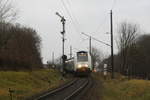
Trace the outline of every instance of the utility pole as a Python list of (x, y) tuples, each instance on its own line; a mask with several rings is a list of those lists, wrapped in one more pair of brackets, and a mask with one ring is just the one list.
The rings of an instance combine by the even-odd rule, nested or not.
[(92, 37), (91, 36), (86, 34), (82, 32), (81, 34), (82, 34), (88, 37), (89, 39), (89, 52), (91, 56), (91, 49), (92, 45), (91, 47), (92, 43), (91, 45), (91, 39)]
[[(92, 45), (91, 42), (91, 36), (89, 36), (89, 53), (92, 58), (93, 59), (91, 46)], [(92, 70), (94, 70), (94, 66), (93, 61), (92, 59), (92, 66), (93, 66)]]
[[(92, 45), (91, 41), (92, 37), (91, 36), (86, 34), (82, 32), (82, 34), (88, 37), (89, 39), (89, 53), (92, 57)], [(94, 65), (92, 69), (94, 70)], [(93, 61), (92, 64), (93, 66)]]
[(72, 58), (72, 46), (70, 46), (70, 58)]
[[(92, 54), (91, 47), (91, 39), (92, 39), (105, 45), (110, 46), (112, 46), (104, 42), (97, 39), (96, 38), (82, 32), (81, 34), (85, 35), (85, 36), (89, 37), (89, 50), (90, 54)], [(94, 65), (93, 68), (94, 70)]]
[(62, 16), (57, 12), (56, 11), (56, 15), (60, 17), (61, 18), (61, 22), (63, 27), (63, 31), (61, 32), (62, 36), (62, 66), (63, 68), (62, 69), (64, 74), (65, 61), (64, 49), (65, 37), (65, 26), (66, 18), (65, 20), (64, 16)]
[(112, 9), (110, 12), (110, 26), (111, 24), (110, 28), (111, 27), (110, 31), (111, 35), (111, 61), (112, 73), (111, 77), (113, 80), (114, 76), (114, 62), (113, 49), (113, 22)]
[(89, 38), (89, 50), (90, 56), (92, 52), (91, 47), (91, 35)]
[(54, 51), (52, 54), (52, 65), (54, 69)]

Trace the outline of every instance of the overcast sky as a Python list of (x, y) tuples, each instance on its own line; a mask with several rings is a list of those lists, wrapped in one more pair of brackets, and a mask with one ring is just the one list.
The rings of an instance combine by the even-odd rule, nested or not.
[[(88, 50), (88, 40), (86, 36), (82, 35), (81, 36), (81, 32), (91, 35), (96, 38), (107, 43), (110, 43), (110, 34), (105, 34), (105, 33), (110, 31), (110, 9), (113, 9), (114, 29), (114, 36), (115, 52), (117, 52), (116, 40), (117, 38), (117, 27), (120, 22), (124, 21), (128, 21), (130, 22), (139, 24), (141, 29), (147, 33), (150, 33), (150, 15), (149, 11), (150, 7), (150, 1), (148, 0), (12, 0), (15, 2), (15, 6), (19, 9), (19, 18), (17, 22), (23, 25), (31, 27), (35, 29), (41, 37), (42, 39), (42, 55), (44, 63), (48, 60), (50, 60), (53, 52), (55, 53), (55, 58), (61, 55), (62, 53), (62, 43), (60, 31), (62, 31), (62, 25), (60, 22), (60, 18), (54, 14), (56, 13), (54, 12), (58, 12), (66, 18), (66, 30), (65, 53), (69, 55), (69, 48), (71, 44), (73, 47), (73, 49), (74, 53), (77, 49), (80, 50)], [(92, 40), (92, 45), (99, 49), (106, 54), (110, 54), (110, 47)]]

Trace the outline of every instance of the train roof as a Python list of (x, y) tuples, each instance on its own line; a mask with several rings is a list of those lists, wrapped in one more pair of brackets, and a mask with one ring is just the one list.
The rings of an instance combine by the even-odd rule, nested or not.
[(76, 52), (79, 53), (87, 53), (87, 51), (78, 51), (80, 52)]

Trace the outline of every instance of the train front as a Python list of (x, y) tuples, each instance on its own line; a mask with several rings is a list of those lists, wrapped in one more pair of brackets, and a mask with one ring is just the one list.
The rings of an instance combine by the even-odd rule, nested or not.
[(77, 73), (75, 74), (82, 75), (88, 75), (91, 71), (91, 56), (87, 53), (89, 52), (83, 51), (79, 51), (81, 52), (77, 52), (76, 66), (75, 72)]

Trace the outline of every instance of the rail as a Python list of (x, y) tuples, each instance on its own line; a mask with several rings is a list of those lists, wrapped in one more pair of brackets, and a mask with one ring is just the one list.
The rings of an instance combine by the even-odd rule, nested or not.
[(49, 92), (42, 95), (32, 100), (68, 100), (75, 99), (73, 98), (79, 95), (77, 94), (81, 94), (80, 93), (88, 84), (90, 80), (88, 79), (90, 78), (77, 78), (75, 79), (69, 83), (65, 85), (64, 86)]

